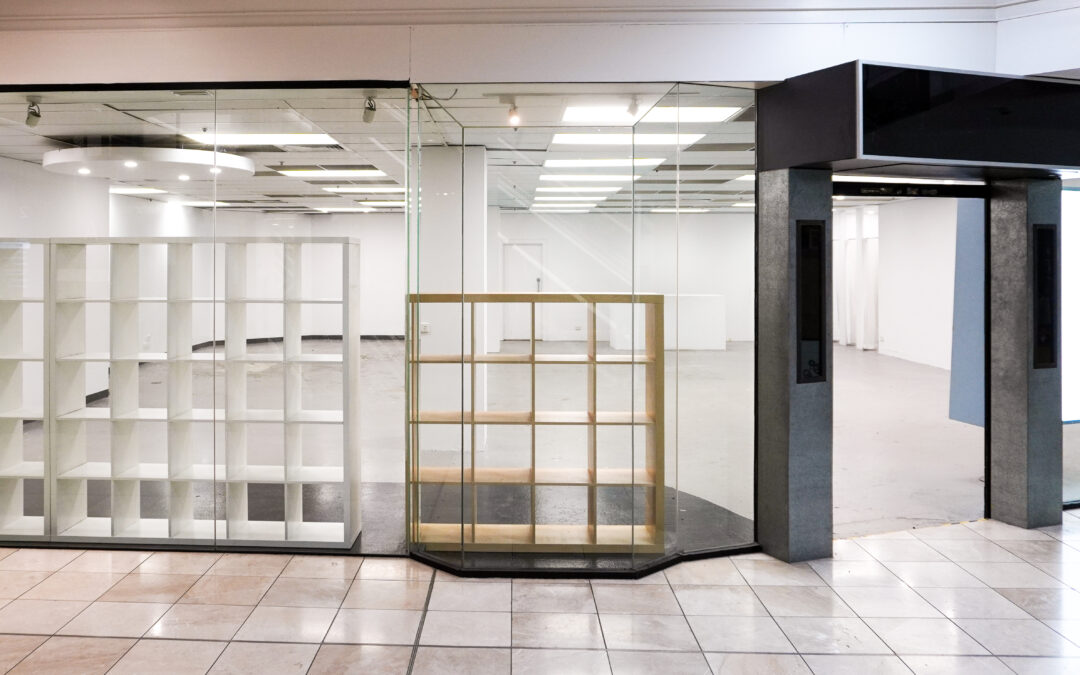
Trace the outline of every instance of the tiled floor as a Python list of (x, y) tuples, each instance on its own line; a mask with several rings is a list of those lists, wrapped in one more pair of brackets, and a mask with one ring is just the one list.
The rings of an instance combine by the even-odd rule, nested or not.
[(989, 520), (837, 541), (834, 558), (790, 566), (759, 554), (684, 563), (637, 581), (463, 580), (406, 559), (234, 554), (0, 549), (0, 669), (21, 673), (423, 673), (609, 674), (806, 673), (979, 673), (1080, 673), (1080, 517), (1066, 512), (1063, 526), (1028, 532)]

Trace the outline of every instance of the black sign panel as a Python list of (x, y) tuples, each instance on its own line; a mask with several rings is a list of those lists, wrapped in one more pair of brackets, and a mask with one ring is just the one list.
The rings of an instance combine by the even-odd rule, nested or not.
[(1058, 324), (1059, 302), (1058, 263), (1058, 231), (1055, 225), (1040, 225), (1034, 225), (1034, 321), (1033, 364), (1034, 368), (1056, 368), (1058, 364)]
[(1080, 166), (1080, 86), (1068, 83), (868, 64), (862, 64), (862, 105), (863, 155), (951, 160), (983, 164), (996, 163), (1069, 167)]
[(829, 345), (826, 341), (826, 300), (825, 296), (826, 280), (826, 230), (824, 221), (798, 220), (796, 224), (796, 277), (797, 299), (796, 305), (797, 319), (797, 383), (825, 382), (826, 378), (826, 356)]

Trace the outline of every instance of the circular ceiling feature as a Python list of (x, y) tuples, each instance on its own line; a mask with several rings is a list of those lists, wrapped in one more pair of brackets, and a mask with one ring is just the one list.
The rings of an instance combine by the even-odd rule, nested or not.
[(126, 147), (86, 147), (55, 150), (44, 153), (42, 167), (48, 171), (70, 175), (80, 175), (117, 180), (145, 181), (208, 180), (216, 178), (229, 179), (252, 177), (255, 170), (253, 161), (240, 155), (203, 150), (168, 148)]

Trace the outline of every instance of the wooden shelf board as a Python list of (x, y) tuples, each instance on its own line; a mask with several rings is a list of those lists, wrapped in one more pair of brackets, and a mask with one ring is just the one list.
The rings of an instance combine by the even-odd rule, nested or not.
[(586, 485), (591, 483), (591, 478), (589, 470), (585, 467), (575, 468), (570, 468), (538, 467), (535, 472), (535, 483), (539, 485)]
[(527, 364), (531, 362), (532, 358), (530, 354), (500, 353), (488, 353), (486, 354), (475, 354), (472, 358), (473, 362), (480, 363), (492, 363)]
[(595, 361), (600, 364), (643, 364), (652, 363), (656, 360), (643, 354), (598, 354)]
[(532, 420), (532, 415), (527, 411), (478, 411), (473, 414), (473, 423), (478, 424), (530, 424)]
[(602, 485), (616, 485), (620, 486), (631, 485), (651, 486), (655, 485), (655, 472), (649, 469), (639, 468), (632, 470), (628, 468), (597, 468), (597, 484)]
[(535, 363), (540, 364), (566, 364), (570, 365), (579, 364), (587, 364), (591, 362), (590, 356), (583, 354), (538, 354), (535, 355)]
[(592, 543), (592, 532), (590, 526), (586, 524), (536, 524), (535, 543), (539, 545), (574, 546), (584, 546)]
[(284, 302), (296, 304), (342, 304), (343, 302), (342, 298), (320, 297), (314, 297), (310, 298), (286, 298)]
[(535, 414), (535, 422), (537, 425), (546, 424), (588, 424), (592, 421), (588, 412), (580, 411), (537, 411)]
[(654, 419), (646, 413), (642, 412), (637, 412), (633, 413), (625, 412), (598, 411), (596, 414), (596, 423), (604, 425), (626, 425), (630, 424), (639, 425), (649, 425), (654, 423)]
[(655, 527), (648, 525), (597, 525), (597, 544), (602, 545), (639, 546), (647, 546), (657, 544)]
[(23, 461), (14, 463), (0, 469), (0, 478), (44, 478), (44, 462), (38, 461)]

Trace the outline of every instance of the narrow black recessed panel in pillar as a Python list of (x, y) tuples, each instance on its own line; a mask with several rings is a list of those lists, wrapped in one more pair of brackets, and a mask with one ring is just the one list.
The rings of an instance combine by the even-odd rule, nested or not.
[(797, 383), (824, 382), (826, 378), (825, 289), (825, 265), (826, 261), (825, 222), (818, 220), (798, 220), (796, 228), (797, 341)]
[(1058, 240), (1057, 227), (1053, 225), (1034, 225), (1034, 273), (1035, 277), (1034, 290), (1034, 345), (1033, 364), (1035, 368), (1056, 368), (1058, 364), (1057, 348), (1059, 295), (1058, 288)]

